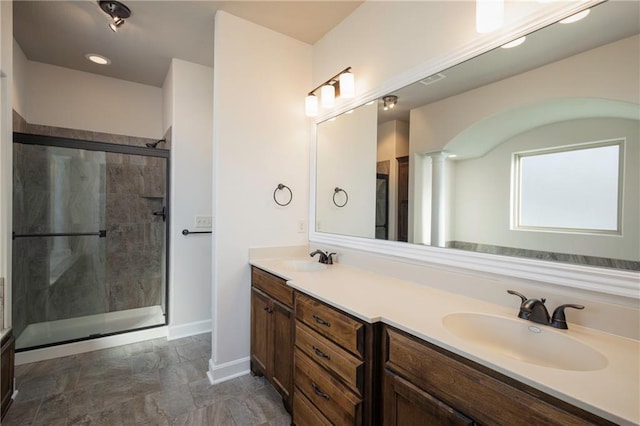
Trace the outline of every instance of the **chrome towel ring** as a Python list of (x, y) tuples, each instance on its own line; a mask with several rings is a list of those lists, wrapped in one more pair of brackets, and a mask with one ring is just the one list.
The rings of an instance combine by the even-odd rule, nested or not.
[[(287, 206), (291, 203), (293, 196), (291, 189), (287, 186), (283, 184), (280, 183), (276, 188), (273, 193), (273, 198), (275, 203), (280, 206)], [(282, 190), (284, 189), (288, 190), (289, 194), (289, 199), (287, 202), (283, 203), (279, 202), (276, 197), (277, 191)]]
[[(344, 189), (337, 187), (334, 190), (333, 198), (333, 202), (337, 207), (341, 208), (345, 206), (348, 202), (348, 196), (347, 192)], [(345, 200), (343, 204), (338, 204), (336, 201), (336, 195), (340, 193), (341, 192), (343, 192), (345, 197)]]

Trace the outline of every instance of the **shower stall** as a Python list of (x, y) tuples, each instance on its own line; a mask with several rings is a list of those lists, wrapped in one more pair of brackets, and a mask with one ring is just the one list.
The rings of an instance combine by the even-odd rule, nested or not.
[(168, 205), (169, 151), (157, 149), (19, 133), (14, 133), (14, 144), (12, 296), (13, 328), (18, 351), (38, 348), (153, 327), (167, 324), (167, 287), (168, 219), (165, 213)]

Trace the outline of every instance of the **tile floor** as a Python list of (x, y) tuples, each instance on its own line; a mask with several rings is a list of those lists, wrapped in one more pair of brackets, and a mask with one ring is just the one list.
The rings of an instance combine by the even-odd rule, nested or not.
[(2, 422), (2, 426), (23, 425), (73, 426), (78, 425), (239, 425), (289, 426), (291, 420), (284, 408), (280, 396), (266, 380), (248, 375), (212, 386), (206, 376), (211, 345), (210, 333), (172, 341), (159, 339), (51, 360), (17, 366), (16, 372), (19, 394)]

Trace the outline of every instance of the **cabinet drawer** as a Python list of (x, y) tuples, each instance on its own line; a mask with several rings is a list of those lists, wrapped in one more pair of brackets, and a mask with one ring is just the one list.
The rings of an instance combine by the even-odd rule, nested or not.
[(361, 395), (362, 391), (364, 363), (356, 357), (301, 323), (297, 321), (296, 326), (296, 345), (312, 359), (326, 368), (334, 372), (357, 394)]
[(344, 348), (362, 358), (364, 354), (364, 327), (362, 323), (312, 298), (300, 293), (296, 293), (296, 317), (317, 332), (338, 344)]
[(361, 424), (362, 400), (338, 380), (334, 378), (319, 365), (314, 362), (301, 351), (296, 348), (295, 353), (295, 385), (334, 425), (348, 425)]
[(386, 326), (386, 355), (383, 359), (385, 367), (407, 378), (411, 382), (443, 402), (468, 415), (481, 424), (504, 425), (552, 425), (609, 424), (606, 421), (507, 377), (440, 349), (426, 342), (418, 341)]
[(293, 308), (293, 289), (286, 285), (286, 281), (282, 279), (255, 267), (252, 267), (252, 284), (290, 308)]
[(294, 391), (293, 414), (293, 424), (299, 426), (315, 425), (324, 426), (332, 426), (331, 422), (322, 415), (314, 405), (298, 390)]

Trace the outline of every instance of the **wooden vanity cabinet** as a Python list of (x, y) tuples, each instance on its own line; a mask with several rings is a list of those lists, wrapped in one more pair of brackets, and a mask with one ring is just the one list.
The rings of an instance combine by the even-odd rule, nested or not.
[(588, 424), (611, 425), (612, 423), (499, 373), (389, 326), (384, 325), (382, 332), (382, 415), (383, 425), (472, 425), (476, 424), (493, 425), (545, 425), (583, 425)]
[(286, 409), (291, 412), (293, 392), (293, 348), (294, 342), (293, 291), (284, 280), (257, 268), (253, 267), (252, 272), (251, 307), (251, 352), (250, 361), (252, 375), (264, 375), (281, 395)]
[(294, 381), (295, 385), (294, 398), (293, 424), (300, 426), (329, 424), (338, 425), (370, 425), (378, 423), (374, 410), (376, 397), (374, 378), (375, 334), (373, 326), (304, 294), (296, 292), (295, 298), (296, 328), (294, 359)]
[(15, 340), (10, 330), (2, 339), (1, 344), (1, 363), (0, 380), (1, 384), (0, 388), (1, 402), (1, 417), (4, 417), (12, 402), (13, 386), (14, 382), (15, 348)]

